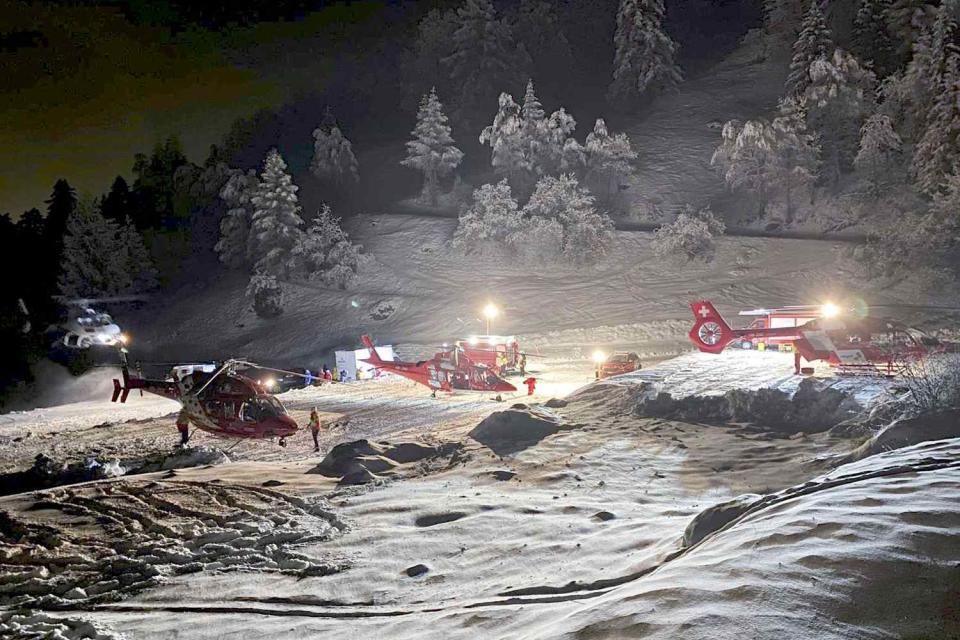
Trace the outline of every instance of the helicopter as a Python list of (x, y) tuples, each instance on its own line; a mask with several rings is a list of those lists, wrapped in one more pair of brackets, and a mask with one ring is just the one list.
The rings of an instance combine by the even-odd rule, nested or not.
[(800, 360), (827, 362), (841, 373), (894, 376), (901, 371), (904, 365), (937, 353), (956, 351), (958, 345), (941, 341), (895, 320), (846, 312), (834, 303), (824, 303), (816, 316), (798, 326), (760, 327), (755, 325), (742, 329), (732, 329), (709, 301), (698, 301), (689, 305), (696, 319), (688, 335), (692, 343), (702, 352), (720, 354), (730, 343), (748, 341), (785, 340), (792, 343), (795, 359), (795, 373), (812, 373), (812, 369), (801, 369)]
[[(177, 401), (182, 405), (190, 422), (201, 430), (217, 436), (254, 439), (277, 438), (280, 446), (286, 446), (286, 438), (296, 433), (299, 427), (277, 398), (270, 394), (262, 383), (241, 373), (240, 369), (252, 367), (264, 368), (242, 360), (229, 360), (221, 364), (177, 365), (167, 379), (152, 379), (130, 373), (125, 351), (121, 349), (121, 368), (123, 380), (114, 379), (112, 401), (125, 402), (131, 390), (145, 391)], [(282, 370), (273, 370), (284, 373), (290, 373)]]
[(437, 391), (452, 392), (456, 390), (503, 392), (516, 392), (516, 387), (500, 377), (490, 368), (484, 365), (475, 363), (458, 347), (436, 353), (431, 359), (415, 362), (391, 361), (383, 360), (379, 355), (373, 342), (369, 336), (363, 334), (361, 341), (371, 354), (364, 361), (379, 369), (399, 375), (431, 389), (434, 398)]

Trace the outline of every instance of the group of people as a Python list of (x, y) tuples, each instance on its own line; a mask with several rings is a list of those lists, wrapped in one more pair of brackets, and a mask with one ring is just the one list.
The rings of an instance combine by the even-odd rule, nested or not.
[(328, 382), (341, 382), (347, 380), (347, 373), (344, 369), (336, 370), (331, 370), (327, 365), (323, 365), (322, 369), (314, 376), (310, 369), (305, 369), (306, 384), (309, 386), (315, 381)]

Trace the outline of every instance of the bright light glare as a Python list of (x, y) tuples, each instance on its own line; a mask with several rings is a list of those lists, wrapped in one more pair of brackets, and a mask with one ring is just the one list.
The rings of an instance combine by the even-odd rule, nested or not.
[(276, 382), (274, 378), (266, 378), (262, 383), (264, 387), (268, 388), (272, 388), (275, 384), (275, 382)]
[(499, 310), (493, 303), (489, 303), (484, 307), (483, 312), (487, 319), (493, 319), (497, 317)]
[(124, 344), (128, 344), (130, 340), (129, 336), (126, 334), (120, 334), (119, 337), (120, 342)]
[(840, 312), (840, 308), (832, 302), (827, 302), (822, 305), (821, 310), (821, 316), (825, 318), (832, 318), (837, 316)]
[(468, 344), (471, 346), (475, 346), (478, 344), (478, 340), (477, 336), (470, 336), (468, 339)]
[(606, 354), (602, 351), (598, 350), (593, 353), (592, 358), (595, 363), (599, 364), (604, 362), (607, 358)]

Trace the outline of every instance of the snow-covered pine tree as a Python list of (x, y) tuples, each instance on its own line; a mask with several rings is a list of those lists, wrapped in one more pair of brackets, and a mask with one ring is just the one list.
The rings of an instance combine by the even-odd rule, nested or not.
[(528, 193), (536, 176), (553, 175), (562, 170), (579, 170), (579, 144), (571, 137), (576, 127), (576, 121), (562, 107), (547, 117), (535, 92), (533, 83), (531, 79), (528, 83), (521, 112), (521, 125), (520, 134), (524, 156), (528, 172), (529, 183), (524, 185)]
[(587, 135), (584, 149), (586, 170), (585, 181), (589, 189), (602, 200), (612, 205), (619, 194), (621, 181), (632, 172), (631, 163), (638, 158), (626, 133), (610, 134), (603, 118), (597, 118), (592, 132)]
[(871, 71), (862, 67), (854, 57), (837, 48), (830, 59), (821, 58), (814, 61), (810, 68), (810, 83), (805, 92), (808, 109), (808, 122), (821, 143), (821, 177), (835, 189), (838, 185), (841, 173), (851, 170), (859, 145), (860, 129), (867, 116), (874, 111), (875, 77)]
[(632, 104), (671, 89), (682, 81), (681, 69), (676, 61), (678, 46), (665, 31), (663, 25), (665, 11), (663, 0), (620, 0), (615, 37), (615, 51), (613, 81), (608, 91), (611, 101), (623, 104)]
[(722, 141), (712, 156), (711, 162), (722, 174), (727, 187), (732, 191), (742, 189), (756, 196), (761, 216), (765, 212), (773, 187), (772, 177), (775, 172), (776, 157), (773, 150), (776, 146), (776, 135), (769, 123), (763, 120), (740, 122), (731, 119), (724, 126), (722, 132)]
[(929, 0), (891, 0), (890, 4), (885, 12), (884, 16), (888, 31), (894, 45), (893, 55), (898, 65), (905, 64), (910, 58), (914, 44), (922, 27), (927, 21), (927, 12), (934, 6)]
[(357, 160), (353, 152), (351, 143), (335, 123), (327, 127), (321, 126), (313, 130), (314, 146), (314, 153), (310, 168), (311, 172), (324, 183), (338, 190), (343, 190), (355, 186), (359, 181), (359, 170)]
[(521, 0), (517, 9), (513, 29), (517, 41), (522, 44), (532, 59), (531, 73), (542, 85), (555, 90), (565, 86), (574, 62), (573, 52), (556, 10), (556, 3), (542, 0)]
[(291, 251), (288, 271), (310, 278), (320, 279), (327, 285), (344, 289), (358, 272), (360, 263), (360, 247), (351, 242), (347, 233), (342, 229), (339, 219), (334, 217), (329, 206), (324, 204), (308, 230), (302, 234)]
[(255, 272), (270, 275), (284, 276), (288, 263), (289, 253), (301, 235), (302, 220), (297, 195), (298, 188), (286, 170), (287, 166), (277, 150), (272, 148), (267, 154), (259, 182), (251, 201), (253, 207), (249, 243), (251, 261)]
[(491, 0), (465, 0), (457, 11), (457, 27), (453, 35), (453, 52), (443, 60), (456, 89), (456, 108), (467, 120), (477, 108), (489, 103), (502, 87), (517, 84), (526, 76), (530, 63), (529, 56), (524, 47), (515, 42), (510, 26), (497, 13)]
[(275, 276), (256, 273), (251, 276), (246, 291), (246, 297), (252, 301), (253, 309), (258, 317), (267, 319), (277, 317), (283, 313), (284, 300), (282, 287)]
[(509, 93), (500, 93), (498, 111), (492, 124), (484, 128), (479, 138), (480, 143), (491, 146), (491, 163), (497, 174), (507, 178), (513, 187), (524, 188), (526, 179), (531, 170), (524, 143), (520, 108)]
[(413, 139), (406, 143), (407, 155), (401, 164), (418, 170), (423, 173), (424, 179), (421, 198), (436, 206), (440, 179), (452, 173), (459, 165), (463, 158), (463, 153), (455, 146), (443, 107), (434, 88), (429, 93), (423, 96), (417, 116), (417, 123), (412, 133)]
[(130, 224), (126, 225), (121, 229), (113, 220), (107, 220), (90, 201), (81, 201), (68, 219), (66, 232), (63, 241), (63, 251), (58, 282), (60, 293), (68, 297), (99, 297), (137, 293), (151, 288), (156, 285), (155, 274), (148, 253), (139, 234)]
[(486, 184), (475, 190), (471, 204), (460, 214), (458, 226), (454, 235), (454, 245), (466, 253), (483, 252), (491, 247), (504, 246), (508, 237), (522, 227), (523, 222), (518, 203), (514, 198), (507, 180), (503, 179), (498, 184)]
[(773, 164), (771, 168), (770, 179), (774, 190), (783, 195), (785, 206), (785, 222), (790, 225), (794, 219), (794, 194), (801, 189), (805, 189), (814, 182), (819, 164), (820, 147), (815, 137), (808, 131), (806, 123), (806, 105), (804, 99), (785, 98), (780, 102), (778, 115), (771, 124), (773, 135)]
[(865, 174), (875, 193), (892, 182), (902, 164), (902, 140), (896, 132), (893, 121), (889, 116), (877, 113), (868, 118), (861, 129), (859, 150), (854, 162), (856, 168)]
[(861, 60), (871, 62), (875, 73), (880, 78), (885, 77), (895, 70), (894, 45), (887, 27), (886, 16), (890, 6), (890, 0), (861, 0), (855, 20), (851, 49)]
[(250, 231), (253, 209), (251, 199), (255, 193), (259, 183), (255, 170), (250, 170), (246, 173), (237, 171), (229, 178), (221, 191), (220, 196), (229, 208), (220, 223), (220, 238), (215, 247), (221, 262), (232, 268), (246, 267), (251, 261)]
[(418, 103), (430, 87), (440, 87), (442, 92), (450, 88), (447, 79), (447, 69), (442, 61), (452, 53), (453, 35), (457, 27), (456, 11), (433, 8), (418, 22), (416, 39), (413, 46), (411, 63), (404, 66), (405, 87), (406, 91), (405, 104), (411, 106)]
[(826, 23), (821, 4), (821, 0), (810, 0), (810, 5), (802, 21), (800, 33), (794, 44), (789, 74), (785, 86), (787, 96), (798, 96), (803, 94), (810, 82), (810, 66), (816, 59), (829, 56), (832, 49), (831, 35)]
[(915, 148), (911, 168), (911, 172), (919, 189), (924, 193), (933, 194), (941, 188), (944, 181), (960, 162), (960, 54), (954, 52), (948, 57), (946, 70), (943, 74), (933, 107), (929, 116), (926, 130)]
[(562, 254), (575, 263), (583, 264), (595, 261), (606, 253), (613, 239), (613, 222), (606, 214), (596, 211), (594, 197), (585, 189), (581, 187), (574, 176), (567, 174), (558, 177), (546, 176), (539, 180), (532, 196), (522, 211), (524, 217), (533, 220), (553, 220), (559, 223), (562, 229)]

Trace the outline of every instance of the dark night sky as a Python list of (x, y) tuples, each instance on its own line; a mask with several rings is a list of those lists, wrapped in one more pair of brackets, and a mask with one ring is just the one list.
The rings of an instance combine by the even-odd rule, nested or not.
[[(11, 212), (15, 217), (28, 207), (41, 206), (56, 178), (65, 177), (82, 193), (99, 194), (107, 189), (115, 174), (128, 175), (135, 152), (148, 152), (156, 141), (177, 133), (192, 161), (202, 162), (211, 143), (218, 142), (233, 121), (262, 107), (275, 105), (323, 80), (323, 54), (331, 47), (316, 36), (331, 19), (344, 19), (343, 11), (310, 14), (296, 22), (257, 23), (252, 26), (204, 28), (196, 23), (165, 25), (134, 23), (117, 8), (98, 3), (62, 5), (0, 1), (0, 75), (0, 213)], [(296, 59), (296, 64), (284, 65), (284, 59)]]

